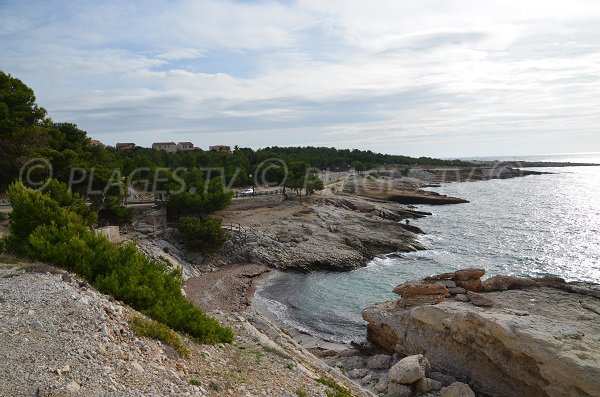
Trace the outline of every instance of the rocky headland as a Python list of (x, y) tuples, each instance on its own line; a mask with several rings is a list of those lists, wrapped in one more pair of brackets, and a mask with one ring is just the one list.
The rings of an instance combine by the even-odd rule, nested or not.
[(426, 249), (417, 237), (422, 231), (418, 228), (399, 222), (409, 219), (419, 218), (429, 214), (391, 202), (354, 196), (315, 195), (315, 196), (282, 200), (279, 196), (235, 201), (231, 207), (218, 213), (224, 222), (239, 225), (233, 232), (234, 238), (224, 250), (225, 255), (212, 257), (209, 261), (220, 266), (229, 263), (256, 263), (280, 269), (305, 271), (323, 269), (343, 271), (355, 269), (364, 265), (375, 256), (392, 252), (407, 252)]
[[(388, 354), (403, 356), (421, 354), (431, 363), (432, 371), (436, 371), (466, 383), (479, 395), (496, 397), (513, 396), (577, 396), (588, 397), (600, 395), (600, 286), (582, 283), (568, 283), (556, 277), (534, 278), (522, 278), (510, 276), (497, 276), (482, 280), (484, 269), (467, 269), (400, 284), (394, 291), (402, 296), (399, 300), (380, 303), (363, 310), (363, 318), (367, 321), (369, 340)], [(407, 381), (397, 383), (407, 386), (414, 392), (418, 391), (416, 384)], [(386, 396), (398, 395), (390, 392), (388, 385)], [(445, 396), (444, 391), (433, 394)], [(430, 379), (441, 378), (437, 374)], [(456, 395), (471, 395), (467, 392)]]

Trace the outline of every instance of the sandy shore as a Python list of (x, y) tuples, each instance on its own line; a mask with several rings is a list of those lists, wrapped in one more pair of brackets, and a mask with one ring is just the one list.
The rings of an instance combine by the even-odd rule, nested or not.
[(229, 313), (236, 312), (241, 312), (250, 305), (255, 291), (255, 280), (271, 270), (265, 266), (254, 264), (234, 264), (220, 269), (214, 272), (202, 273), (201, 275), (189, 278), (185, 283), (184, 290), (188, 298), (207, 312), (220, 311)]

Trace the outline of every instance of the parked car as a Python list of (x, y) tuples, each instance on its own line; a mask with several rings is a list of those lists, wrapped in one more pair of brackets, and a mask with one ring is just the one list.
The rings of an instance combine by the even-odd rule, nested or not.
[(254, 191), (251, 187), (240, 192), (240, 196), (246, 196), (253, 195), (254, 193)]

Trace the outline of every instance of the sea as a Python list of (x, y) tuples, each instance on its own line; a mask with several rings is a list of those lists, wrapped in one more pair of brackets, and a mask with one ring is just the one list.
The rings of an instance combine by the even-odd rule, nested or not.
[[(364, 267), (350, 272), (277, 273), (257, 290), (256, 297), (285, 326), (327, 341), (342, 343), (359, 342), (366, 340), (366, 324), (361, 317), (361, 310), (374, 303), (399, 298), (391, 292), (395, 286), (408, 280), (467, 267), (485, 268), (487, 277), (497, 274), (524, 276), (556, 275), (571, 281), (583, 281), (600, 283), (600, 167), (590, 166), (553, 168), (528, 168), (534, 170), (552, 173), (511, 179), (444, 184), (429, 190), (466, 199), (470, 203), (442, 206), (419, 205), (416, 209), (431, 212), (431, 216), (411, 221), (412, 225), (420, 227), (426, 234), (419, 238), (429, 249), (397, 256), (392, 253), (375, 258)], [(600, 163), (600, 152), (543, 156), (526, 156), (496, 157), (492, 159), (506, 160)], [(491, 160), (480, 157), (476, 160)]]

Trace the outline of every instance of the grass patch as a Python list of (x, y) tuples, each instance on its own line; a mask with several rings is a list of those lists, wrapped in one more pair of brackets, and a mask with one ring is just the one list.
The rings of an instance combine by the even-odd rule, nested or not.
[(220, 384), (214, 381), (210, 381), (209, 383), (209, 387), (213, 390), (216, 391), (220, 391), (221, 389), (221, 388)]
[(202, 385), (201, 381), (200, 381), (196, 379), (192, 379), (188, 382), (192, 385), (200, 387)]
[(321, 378), (315, 379), (315, 381), (324, 385), (330, 388), (332, 390), (327, 390), (326, 393), (327, 397), (353, 397), (349, 390), (343, 387), (333, 380), (328, 378), (320, 377)]
[(130, 320), (130, 324), (134, 332), (137, 336), (154, 338), (170, 346), (181, 355), (184, 357), (189, 357), (189, 352), (183, 343), (179, 335), (175, 332), (163, 324), (153, 320), (147, 320), (140, 317), (134, 317)]
[(298, 387), (295, 391), (296, 396), (301, 397), (308, 397), (308, 393), (304, 388), (300, 387)]

